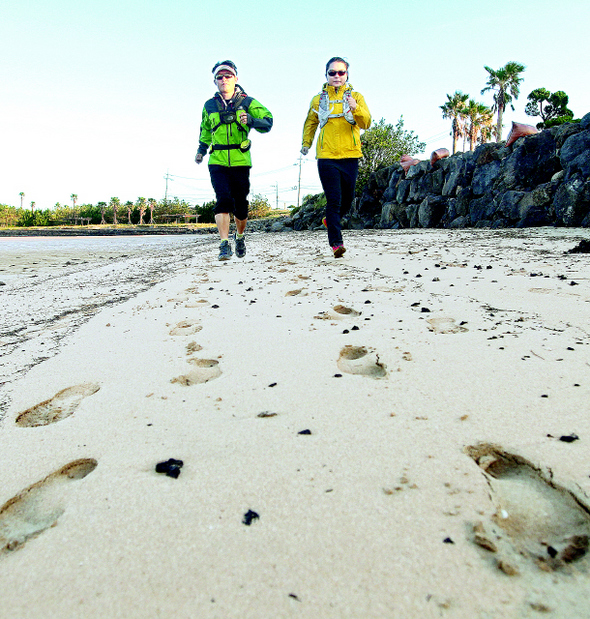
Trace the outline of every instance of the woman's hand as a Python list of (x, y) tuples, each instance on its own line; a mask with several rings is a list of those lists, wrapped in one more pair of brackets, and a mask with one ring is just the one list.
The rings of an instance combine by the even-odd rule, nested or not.
[(351, 111), (353, 112), (355, 111), (357, 107), (357, 103), (350, 93), (349, 93), (345, 96), (347, 96), (348, 103)]

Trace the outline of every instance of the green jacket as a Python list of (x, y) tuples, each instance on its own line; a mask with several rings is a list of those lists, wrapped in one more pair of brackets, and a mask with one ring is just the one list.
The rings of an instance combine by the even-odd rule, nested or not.
[[(221, 165), (229, 167), (238, 166), (252, 167), (250, 150), (243, 151), (249, 147), (248, 143), (242, 144), (247, 140), (250, 130), (254, 129), (261, 133), (266, 133), (271, 130), (273, 123), (273, 117), (269, 110), (256, 100), (250, 97), (237, 84), (235, 96), (228, 102), (224, 101), (219, 92), (205, 103), (202, 114), (198, 153), (204, 156), (209, 149), (209, 165)], [(221, 122), (223, 117), (226, 113), (234, 113), (238, 116), (241, 109), (245, 110), (247, 114), (246, 124), (241, 124), (237, 118), (228, 123)]]

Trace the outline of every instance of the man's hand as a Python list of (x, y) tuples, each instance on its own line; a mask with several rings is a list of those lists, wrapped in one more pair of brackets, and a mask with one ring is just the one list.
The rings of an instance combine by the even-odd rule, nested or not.
[(309, 151), (309, 147), (302, 146), (301, 151), (300, 151), (302, 155), (306, 156), (307, 155)]
[(202, 163), (203, 159), (203, 155), (199, 153), (197, 153), (197, 155), (195, 157), (195, 162), (198, 164)]
[(248, 116), (246, 112), (245, 111), (241, 111), (239, 115), (239, 122), (244, 125), (247, 125)]

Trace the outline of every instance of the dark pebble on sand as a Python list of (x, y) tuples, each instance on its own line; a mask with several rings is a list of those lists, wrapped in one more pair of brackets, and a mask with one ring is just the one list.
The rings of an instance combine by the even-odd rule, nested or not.
[(547, 551), (549, 555), (551, 558), (555, 558), (556, 557), (558, 553), (556, 549), (551, 546), (547, 546)]
[(338, 373), (333, 376), (337, 378), (343, 377), (341, 376), (343, 375)]
[(176, 479), (179, 477), (181, 470), (184, 461), (171, 458), (167, 461), (158, 462), (155, 469), (157, 473), (161, 473), (173, 478)]
[(254, 520), (258, 520), (260, 518), (259, 514), (251, 510), (248, 510), (244, 515), (242, 522), (247, 526), (250, 526)]
[(278, 383), (275, 382), (268, 385), (268, 386), (272, 388), (273, 387), (275, 387)]
[(575, 442), (573, 441), (579, 440), (579, 438), (576, 434), (572, 434), (570, 435), (566, 435), (560, 436), (559, 440), (563, 442), (570, 443)]
[(351, 329), (352, 331), (356, 331), (359, 330), (359, 327), (355, 325), (355, 327), (354, 325)]
[(443, 540), (443, 543), (450, 544), (454, 544), (455, 542), (449, 537), (448, 537)]
[(350, 333), (349, 332), (349, 331), (350, 330), (346, 329), (341, 333), (346, 334)]
[(299, 431), (298, 434), (301, 435), (310, 435), (312, 434), (311, 430), (307, 429), (301, 431)]
[(422, 313), (428, 313), (432, 311), (430, 309), (426, 307), (422, 307), (421, 310)]

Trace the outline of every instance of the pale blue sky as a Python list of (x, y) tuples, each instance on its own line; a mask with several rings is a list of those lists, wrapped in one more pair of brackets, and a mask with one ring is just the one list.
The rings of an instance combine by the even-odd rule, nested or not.
[[(261, 0), (251, 3), (233, 0), (216, 3), (184, 0), (13, 0), (0, 7), (0, 80), (2, 111), (0, 118), (0, 203), (20, 205), (19, 191), (24, 191), (27, 207), (33, 199), (39, 209), (52, 207), (56, 202), (69, 203), (70, 193), (78, 194), (78, 203), (95, 203), (117, 195), (122, 201), (164, 196), (166, 171), (176, 177), (169, 185), (169, 193), (199, 204), (213, 197), (206, 165), (194, 165), (202, 105), (215, 91), (210, 70), (216, 61), (229, 58), (238, 65), (240, 85), (272, 111), (276, 122), (270, 135), (253, 134), (252, 192), (267, 194), (274, 205), (274, 183), (279, 187), (279, 206), (296, 202), (297, 166), (302, 126), (311, 97), (321, 89), (326, 59), (338, 54), (350, 60), (350, 81), (365, 97), (374, 118), (394, 123), (403, 114), (406, 126), (427, 143), (425, 156), (436, 148), (451, 145), (449, 121), (442, 119), (440, 107), (457, 88), (491, 106), (492, 94), (479, 95), (488, 77), (483, 65), (499, 68), (512, 59), (527, 66), (515, 112), (505, 114), (505, 136), (512, 121), (536, 123), (523, 113), (528, 93), (539, 87), (566, 91), (577, 118), (590, 111), (590, 89), (587, 70), (589, 7), (587, 0), (466, 2), (433, 0), (320, 3), (316, 0), (284, 3)], [(310, 154), (303, 166), (303, 194), (321, 191), (314, 159)]]

